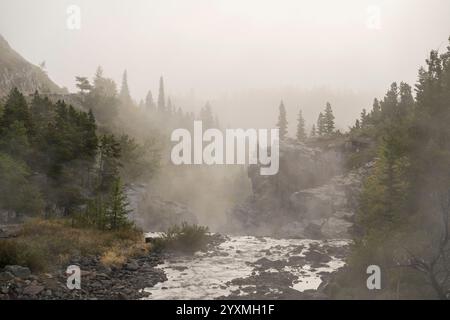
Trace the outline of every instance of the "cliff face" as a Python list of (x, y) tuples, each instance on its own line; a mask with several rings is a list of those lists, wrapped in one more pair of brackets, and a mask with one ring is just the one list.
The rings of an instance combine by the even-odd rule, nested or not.
[(253, 194), (246, 202), (235, 207), (229, 214), (229, 231), (233, 232), (269, 236), (330, 239), (339, 238), (350, 238), (353, 217), (357, 206), (358, 197), (362, 187), (362, 179), (369, 168), (365, 167), (351, 172), (344, 173), (342, 169), (342, 153), (338, 150), (332, 150), (324, 151), (293, 142), (285, 142), (280, 145), (280, 172), (274, 176), (260, 176), (257, 166), (249, 167), (249, 177), (252, 182)]
[(30, 94), (37, 90), (46, 93), (64, 93), (64, 90), (58, 87), (47, 75), (42, 69), (26, 61), (22, 56), (12, 49), (6, 40), (0, 35), (0, 97), (7, 95), (12, 88), (17, 87), (23, 94)]

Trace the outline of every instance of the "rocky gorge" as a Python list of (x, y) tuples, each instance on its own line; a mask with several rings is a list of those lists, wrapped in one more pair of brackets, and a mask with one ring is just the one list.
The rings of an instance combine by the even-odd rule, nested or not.
[(361, 191), (363, 178), (368, 174), (372, 165), (370, 163), (360, 168), (348, 171), (343, 169), (345, 156), (344, 146), (331, 146), (324, 150), (295, 142), (282, 142), (280, 146), (280, 171), (278, 175), (271, 177), (260, 176), (256, 166), (249, 168), (249, 177), (252, 181), (253, 193), (244, 203), (238, 205), (229, 212), (229, 218), (228, 229), (241, 233), (248, 233), (263, 236), (315, 239), (350, 239), (353, 225), (353, 218), (358, 206), (358, 196)]

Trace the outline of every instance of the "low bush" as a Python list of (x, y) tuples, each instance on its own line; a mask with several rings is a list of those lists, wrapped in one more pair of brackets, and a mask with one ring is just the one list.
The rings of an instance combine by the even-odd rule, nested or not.
[(190, 225), (186, 223), (182, 223), (181, 225), (175, 225), (169, 228), (167, 232), (160, 238), (155, 239), (153, 242), (153, 249), (159, 251), (165, 250), (166, 251), (173, 251), (187, 253), (192, 253), (204, 249), (208, 243), (209, 236), (208, 235), (209, 229), (207, 227), (195, 225)]

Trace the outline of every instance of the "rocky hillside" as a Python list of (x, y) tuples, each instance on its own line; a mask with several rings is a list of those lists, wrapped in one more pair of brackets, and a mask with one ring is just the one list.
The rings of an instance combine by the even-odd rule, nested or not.
[(37, 90), (46, 93), (64, 93), (64, 90), (57, 86), (41, 68), (32, 64), (26, 60), (19, 54), (11, 48), (7, 41), (0, 35), (0, 97), (6, 96), (13, 87), (17, 87), (22, 93), (27, 94), (32, 93)]
[(250, 167), (249, 174), (253, 187), (253, 195), (242, 204), (235, 207), (229, 214), (229, 232), (243, 233), (267, 236), (321, 239), (327, 239), (350, 238), (353, 217), (357, 206), (357, 199), (362, 187), (362, 180), (369, 169), (370, 165), (346, 173), (342, 168), (343, 157), (340, 147), (323, 149), (309, 147), (302, 144), (291, 142), (285, 142), (280, 144), (280, 172), (274, 176), (260, 176), (258, 167)]

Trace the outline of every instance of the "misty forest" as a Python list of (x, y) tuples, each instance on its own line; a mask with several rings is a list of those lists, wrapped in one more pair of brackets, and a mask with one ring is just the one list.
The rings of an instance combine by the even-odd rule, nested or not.
[[(318, 93), (320, 104), (309, 106), (280, 95), (271, 107), (270, 127), (279, 129), (279, 171), (273, 175), (260, 175), (261, 164), (239, 165), (175, 165), (171, 160), (171, 133), (178, 128), (194, 131), (194, 121), (201, 121), (204, 130), (235, 128), (230, 119), (242, 117), (237, 110), (231, 117), (223, 116), (213, 99), (205, 99), (192, 108), (171, 94), (171, 78), (157, 74), (148, 75), (156, 85), (148, 88), (145, 97), (136, 100), (131, 83), (133, 74), (124, 70), (118, 84), (101, 65), (87, 74), (72, 74), (73, 91), (51, 81), (44, 64), (35, 65), (27, 61), (0, 35), (0, 299), (386, 299), (450, 299), (450, 42), (437, 50), (429, 48), (417, 73), (415, 82), (408, 83), (391, 79), (385, 83), (385, 95), (370, 98), (374, 103), (359, 106), (359, 115), (344, 127), (338, 120), (345, 116), (343, 108), (335, 109), (332, 95)], [(81, 291), (66, 288), (68, 265), (82, 269)], [(381, 273), (381, 280), (370, 280), (370, 270)], [(255, 111), (249, 119), (257, 119), (260, 115)]]

